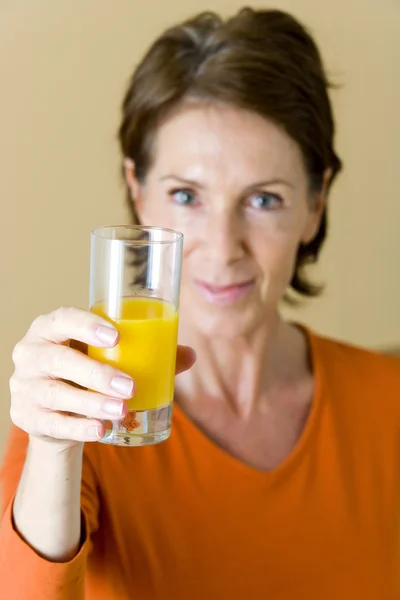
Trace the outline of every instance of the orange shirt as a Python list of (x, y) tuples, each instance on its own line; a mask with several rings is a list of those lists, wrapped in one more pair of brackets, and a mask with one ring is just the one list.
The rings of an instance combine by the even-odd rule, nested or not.
[(82, 506), (88, 534), (78, 555), (68, 564), (51, 563), (38, 556), (13, 530), (11, 515), (12, 502), (24, 459), (27, 435), (13, 428), (2, 473), (4, 512), (0, 530), (0, 559), (1, 597), (7, 600), (174, 600), (236, 600), (266, 598), (277, 600), (399, 600), (400, 588), (400, 361), (310, 335), (316, 383), (315, 396), (307, 424), (292, 454), (273, 472), (262, 472), (241, 463), (216, 446), (192, 424), (179, 408), (175, 407), (171, 440), (157, 446), (138, 448), (119, 448), (98, 444), (85, 445)]

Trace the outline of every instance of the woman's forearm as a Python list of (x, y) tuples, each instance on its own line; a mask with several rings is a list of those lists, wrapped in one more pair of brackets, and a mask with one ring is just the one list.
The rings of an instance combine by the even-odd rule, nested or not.
[(63, 443), (55, 440), (31, 439), (28, 448), (26, 460), (14, 503), (13, 516), (15, 528), (24, 540), (39, 554), (51, 562), (67, 562), (75, 556), (79, 549), (81, 537), (81, 513), (80, 502), (83, 443)]

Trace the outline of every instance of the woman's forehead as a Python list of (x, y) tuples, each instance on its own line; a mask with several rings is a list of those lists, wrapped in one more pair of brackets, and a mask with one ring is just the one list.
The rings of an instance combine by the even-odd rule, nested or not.
[(176, 112), (159, 127), (155, 140), (153, 165), (159, 176), (177, 172), (182, 176), (182, 170), (187, 178), (198, 178), (208, 173), (217, 171), (222, 174), (244, 171), (255, 177), (284, 176), (289, 174), (296, 176), (296, 170), (302, 170), (302, 160), (300, 148), (285, 132), (272, 122), (255, 113), (227, 106), (197, 105), (189, 105)]

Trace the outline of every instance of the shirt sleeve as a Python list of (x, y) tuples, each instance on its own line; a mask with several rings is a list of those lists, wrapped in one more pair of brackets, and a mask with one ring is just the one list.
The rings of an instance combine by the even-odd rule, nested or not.
[(83, 527), (82, 544), (78, 553), (71, 561), (64, 563), (50, 562), (39, 555), (22, 539), (13, 526), (12, 510), (15, 495), (24, 464), (28, 442), (28, 435), (13, 425), (10, 433), (2, 469), (0, 473), (0, 482), (2, 486), (2, 506), (0, 528), (0, 582), (2, 597), (29, 600), (84, 600), (84, 583), (87, 559), (91, 544), (90, 537), (98, 528), (98, 496), (95, 475), (86, 452), (84, 451), (81, 496), (81, 504)]

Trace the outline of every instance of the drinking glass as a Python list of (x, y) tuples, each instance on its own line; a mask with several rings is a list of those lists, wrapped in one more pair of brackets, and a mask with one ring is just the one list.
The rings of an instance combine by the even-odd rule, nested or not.
[(106, 421), (106, 433), (101, 441), (110, 445), (134, 446), (154, 444), (165, 440), (170, 436), (177, 344), (179, 300), (183, 237), (181, 233), (157, 227), (127, 226), (107, 226), (94, 229), (91, 235), (90, 279), (90, 310), (114, 324), (121, 336), (115, 348), (107, 349), (90, 346), (87, 352), (91, 358), (114, 366), (132, 377), (136, 383), (134, 396), (128, 402), (128, 414), (119, 421)]

